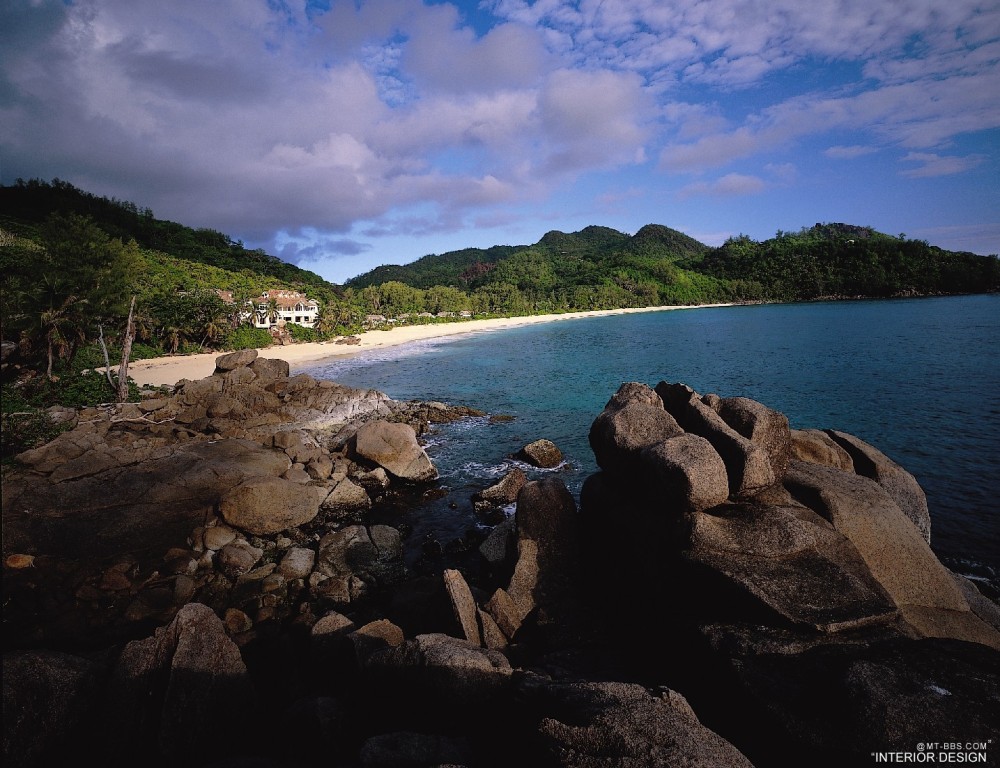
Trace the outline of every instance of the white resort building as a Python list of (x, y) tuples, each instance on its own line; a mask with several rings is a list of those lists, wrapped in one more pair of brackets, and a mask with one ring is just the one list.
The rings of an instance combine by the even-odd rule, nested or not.
[[(319, 313), (319, 304), (314, 300), (307, 298), (305, 294), (285, 289), (272, 289), (251, 300), (253, 322), (256, 327), (266, 329), (276, 325), (291, 323), (312, 328)], [(219, 290), (218, 295), (228, 303), (234, 303), (232, 292)], [(251, 313), (249, 308), (245, 316), (249, 317)]]
[(254, 322), (257, 327), (268, 328), (276, 324), (279, 320), (307, 327), (313, 327), (319, 312), (319, 307), (316, 301), (308, 298), (304, 294), (286, 290), (271, 290), (265, 292), (255, 300), (255, 313)]

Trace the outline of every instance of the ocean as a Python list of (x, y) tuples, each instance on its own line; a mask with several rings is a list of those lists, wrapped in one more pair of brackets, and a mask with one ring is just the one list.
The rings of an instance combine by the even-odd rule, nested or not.
[[(622, 382), (681, 382), (702, 394), (749, 397), (786, 414), (793, 428), (838, 429), (867, 441), (913, 474), (927, 495), (932, 524), (931, 547), (948, 567), (1000, 590), (1000, 295), (797, 303), (684, 309), (561, 320), (498, 331), (478, 332), (369, 351), (300, 369), (304, 372), (351, 386), (375, 388), (398, 400), (434, 400), (470, 406), (511, 420), (472, 419), (437, 427), (427, 436), (427, 451), (441, 474), (438, 494), (402, 514), (411, 542), (460, 540), (489, 526), (474, 515), (470, 495), (496, 481), (517, 464), (532, 478), (555, 471), (578, 501), (583, 480), (598, 469), (587, 440), (591, 423)], [(541, 437), (554, 441), (566, 458), (556, 470), (536, 470), (509, 458), (526, 444)], [(418, 546), (408, 547), (410, 563), (420, 556)]]

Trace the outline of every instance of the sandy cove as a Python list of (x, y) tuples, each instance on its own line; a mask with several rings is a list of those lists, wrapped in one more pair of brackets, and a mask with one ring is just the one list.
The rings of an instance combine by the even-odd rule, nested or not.
[[(704, 305), (669, 306), (591, 311), (504, 318), (497, 318), (394, 327), (389, 330), (376, 330), (359, 333), (360, 344), (338, 344), (334, 341), (297, 343), (283, 346), (277, 345), (259, 349), (262, 357), (287, 360), (292, 370), (327, 359), (355, 355), (366, 350), (400, 345), (417, 341), (453, 335), (505, 329), (545, 322), (643, 312), (726, 306), (730, 304), (708, 304)], [(215, 368), (215, 361), (223, 352), (170, 356), (132, 362), (129, 368), (129, 376), (140, 386), (174, 385), (182, 379), (195, 380), (210, 376)]]

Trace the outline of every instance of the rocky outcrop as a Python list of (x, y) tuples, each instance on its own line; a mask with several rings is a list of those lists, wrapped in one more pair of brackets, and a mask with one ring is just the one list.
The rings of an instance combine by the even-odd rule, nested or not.
[[(252, 349), (218, 357), (215, 374), (202, 380), (180, 382), (172, 393), (161, 391), (136, 403), (80, 411), (75, 426), (44, 446), (18, 455), (21, 468), (5, 473), (3, 483), (3, 555), (29, 558), (34, 567), (21, 571), (9, 582), (14, 598), (9, 601), (12, 636), (99, 630), (129, 635), (132, 624), (167, 621), (187, 602), (200, 601), (216, 609), (236, 601), (251, 622), (280, 620), (297, 609), (294, 599), (315, 589), (325, 603), (346, 604), (385, 585), (402, 566), (387, 566), (386, 558), (402, 559), (399, 548), (383, 547), (377, 569), (362, 561), (335, 590), (328, 573), (310, 571), (293, 577), (273, 569), (291, 550), (308, 548), (320, 562), (318, 544), (327, 526), (348, 526), (404, 478), (409, 486), (430, 482), (437, 473), (416, 439), (430, 424), (476, 414), (470, 409), (453, 409), (438, 403), (398, 403), (379, 392), (349, 388), (303, 375), (289, 376), (288, 362), (259, 358)], [(397, 474), (391, 474), (349, 448), (372, 421), (372, 433), (404, 436), (387, 444), (394, 454), (386, 461)], [(49, 594), (41, 612), (31, 596), (41, 589)]]
[[(700, 395), (684, 385), (661, 382), (654, 389), (683, 432), (678, 434), (643, 432), (627, 419), (614, 418), (636, 394), (649, 414), (658, 413), (643, 384), (625, 384), (595, 421), (590, 436), (603, 471), (587, 480), (580, 498), (588, 562), (598, 561), (634, 587), (626, 597), (594, 580), (609, 605), (618, 605), (622, 629), (643, 638), (649, 609), (669, 614), (675, 637), (685, 637), (696, 654), (674, 664), (654, 646), (628, 648), (648, 665), (661, 664), (702, 712), (753, 759), (768, 763), (793, 758), (819, 765), (841, 765), (867, 759), (873, 751), (904, 749), (921, 739), (908, 711), (923, 700), (932, 719), (971, 738), (985, 724), (971, 710), (975, 696), (990, 697), (1000, 681), (1000, 636), (995, 627), (995, 604), (952, 575), (930, 550), (926, 501), (915, 480), (903, 468), (859, 438), (833, 430), (789, 430), (787, 418), (749, 399)], [(807, 701), (820, 689), (842, 702), (832, 714), (827, 705)], [(953, 699), (935, 692), (952, 685), (964, 692)], [(850, 731), (855, 718), (866, 720), (859, 733)]]
[[(601, 470), (587, 479), (578, 504), (555, 472), (530, 481), (520, 468), (470, 499), (477, 504), (514, 509), (472, 553), (484, 568), (453, 565), (418, 578), (404, 566), (404, 532), (388, 523), (384, 495), (432, 481), (418, 439), (428, 421), (466, 414), (439, 404), (407, 404), (299, 376), (248, 353), (220, 358), (215, 375), (129, 409), (88, 415), (59, 441), (22, 457), (26, 467), (4, 478), (5, 639), (27, 647), (4, 656), (4, 761), (27, 768), (63, 764), (75, 754), (100, 754), (106, 764), (293, 765), (642, 766), (854, 765), (870, 763), (875, 752), (907, 751), (928, 738), (985, 744), (1000, 737), (1000, 609), (971, 582), (948, 572), (932, 553), (921, 525), (920, 499), (902, 468), (856, 437), (829, 430), (790, 430), (784, 416), (751, 399), (701, 395), (682, 384), (625, 382), (596, 417), (589, 436)], [(85, 504), (78, 488), (145, 489), (109, 510), (55, 508), (58, 495)], [(82, 563), (88, 530), (99, 532), (100, 568), (90, 575)], [(186, 473), (195, 478), (201, 497), (182, 503)], [(80, 655), (45, 650), (45, 644), (70, 645), (74, 637)], [(116, 632), (99, 633), (100, 618), (114, 615)], [(49, 739), (32, 730), (32, 718), (53, 733)]]

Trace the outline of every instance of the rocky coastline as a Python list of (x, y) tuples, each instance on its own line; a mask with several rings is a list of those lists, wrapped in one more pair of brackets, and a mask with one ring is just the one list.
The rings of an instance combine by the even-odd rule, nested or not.
[[(403, 563), (408, 534), (384, 510), (434, 490), (438, 475), (420, 440), (435, 424), (484, 414), (440, 403), (397, 402), (377, 390), (359, 390), (289, 372), (288, 363), (245, 350), (217, 358), (215, 374), (125, 405), (60, 414), (74, 426), (46, 445), (24, 453), (3, 479), (4, 764), (21, 768), (56, 766), (89, 754), (107, 765), (353, 766), (836, 766), (872, 764), (876, 753), (909, 752), (930, 741), (994, 749), (1000, 735), (1000, 608), (972, 583), (944, 567), (930, 549), (932, 521), (922, 489), (910, 473), (862, 439), (833, 429), (792, 430), (782, 414), (748, 398), (698, 394), (682, 383), (623, 383), (594, 420), (589, 437), (600, 471), (586, 479), (578, 505), (556, 474), (532, 481), (517, 469), (468, 500), (482, 516), (514, 503), (516, 512), (433, 573), (412, 574)], [(558, 446), (541, 439), (525, 447), (521, 459), (542, 465), (559, 460)]]

